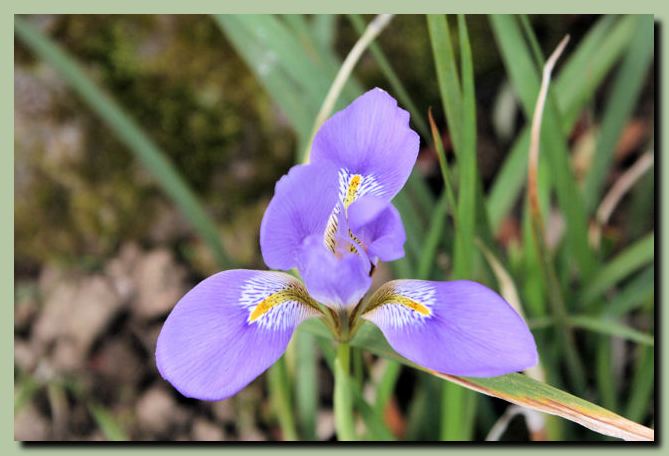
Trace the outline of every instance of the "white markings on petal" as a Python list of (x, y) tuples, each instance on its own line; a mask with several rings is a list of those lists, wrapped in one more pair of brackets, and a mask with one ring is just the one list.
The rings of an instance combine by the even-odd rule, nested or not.
[[(351, 173), (347, 169), (341, 168), (338, 173), (339, 179), (339, 202), (333, 210), (329, 218), (324, 235), (324, 245), (332, 252), (336, 252), (336, 237), (340, 222), (339, 218), (343, 208), (345, 213), (350, 205), (358, 199), (367, 195), (371, 196), (382, 197), (385, 191), (382, 185), (377, 182), (376, 178), (372, 175), (364, 175)], [(355, 244), (361, 245), (360, 241), (351, 234), (353, 251), (356, 250)]]
[(324, 239), (323, 240), (324, 244), (330, 251), (334, 253), (336, 249), (336, 237), (339, 226), (339, 219), (340, 207), (338, 203), (333, 210), (329, 218), (324, 235)]
[(294, 328), (306, 318), (319, 315), (319, 311), (303, 285), (297, 280), (282, 273), (270, 272), (264, 272), (253, 277), (245, 282), (241, 289), (240, 303), (248, 312), (247, 323), (251, 325), (256, 324), (265, 329), (276, 330), (285, 330)]
[(352, 173), (343, 168), (339, 170), (339, 200), (346, 209), (355, 201), (359, 198), (367, 195), (380, 197), (384, 195), (385, 191), (382, 185), (377, 182), (375, 176), (371, 175), (364, 175)]
[(369, 310), (362, 316), (381, 327), (399, 328), (421, 324), (432, 318), (436, 295), (436, 289), (428, 283), (421, 281), (403, 280), (388, 283), (378, 289), (370, 301)]

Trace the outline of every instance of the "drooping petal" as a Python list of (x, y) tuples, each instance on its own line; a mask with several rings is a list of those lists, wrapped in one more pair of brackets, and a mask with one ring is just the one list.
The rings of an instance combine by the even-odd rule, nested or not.
[(374, 197), (362, 197), (348, 208), (348, 218), (349, 226), (352, 232), (365, 248), (370, 259), (374, 262), (378, 259), (385, 261), (394, 261), (404, 256), (404, 244), (406, 240), (406, 235), (400, 215), (396, 208), (390, 203)]
[(298, 254), (305, 239), (309, 236), (316, 234), (323, 236), (337, 202), (337, 171), (330, 166), (309, 164), (295, 166), (283, 177), (277, 183), (274, 196), (267, 208), (261, 224), (260, 235), (261, 251), (265, 262), (269, 268), (287, 270), (296, 266)]
[(319, 310), (302, 285), (298, 280), (284, 273), (246, 270), (231, 270), (218, 273), (204, 280), (187, 293), (177, 304), (168, 317), (159, 335), (156, 352), (157, 366), (161, 375), (185, 396), (205, 400), (221, 400), (234, 395), (274, 363), (283, 353), (295, 328), (305, 319), (319, 315)]
[(375, 219), (391, 205), (386, 199), (372, 196), (363, 196), (350, 205), (347, 211), (347, 217), (349, 226), (352, 231), (356, 232), (366, 225), (367, 225)]
[(351, 252), (337, 252), (337, 255), (324, 246), (322, 240), (319, 236), (312, 236), (305, 241), (298, 266), (300, 274), (310, 294), (321, 303), (334, 308), (346, 308), (356, 305), (371, 286), (370, 263), (364, 252), (357, 253)]
[(524, 321), (503, 298), (483, 285), (469, 281), (437, 282), (413, 280), (399, 280), (386, 283), (374, 294), (363, 317), (373, 322), (381, 329), (389, 343), (398, 353), (417, 364), (432, 370), (454, 375), (481, 377), (496, 376), (523, 370), (536, 364), (538, 357), (533, 337)]
[(358, 97), (345, 109), (335, 114), (323, 124), (315, 136), (311, 152), (311, 163), (327, 163), (339, 170), (340, 198), (346, 207), (358, 198), (365, 195), (372, 195), (391, 200), (404, 185), (415, 163), (419, 147), (419, 137), (409, 126), (409, 113), (398, 107), (396, 100), (382, 89), (375, 88)]

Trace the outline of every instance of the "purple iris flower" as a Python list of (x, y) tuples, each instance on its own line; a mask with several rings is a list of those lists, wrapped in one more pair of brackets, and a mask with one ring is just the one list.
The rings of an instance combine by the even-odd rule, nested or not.
[(160, 374), (185, 396), (206, 400), (222, 400), (237, 393), (282, 356), (296, 327), (307, 318), (332, 318), (337, 315), (367, 320), (380, 328), (390, 345), (400, 354), (418, 365), (437, 371), (460, 376), (495, 376), (523, 370), (538, 362), (534, 339), (522, 318), (497, 293), (477, 283), (468, 281), (439, 282), (415, 280), (394, 280), (383, 285), (366, 300), (362, 300), (371, 285), (371, 274), (379, 261), (393, 261), (404, 256), (405, 233), (400, 216), (391, 201), (405, 183), (417, 158), (419, 137), (409, 126), (409, 116), (388, 93), (378, 88), (368, 91), (323, 124), (313, 141), (310, 164), (295, 166), (277, 183), (274, 196), (265, 213), (260, 229), (260, 246), (265, 263), (272, 269), (285, 270), (296, 268), (304, 282), (282, 272), (235, 270), (220, 272), (199, 283), (180, 300), (166, 320), (158, 339), (156, 357)]

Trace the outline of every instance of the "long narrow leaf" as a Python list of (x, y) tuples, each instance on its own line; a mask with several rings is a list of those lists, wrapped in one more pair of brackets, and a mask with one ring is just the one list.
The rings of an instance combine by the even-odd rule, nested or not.
[(89, 403), (88, 406), (89, 410), (100, 430), (108, 441), (128, 441), (129, 439), (126, 433), (119, 423), (105, 408), (98, 404), (94, 403)]
[[(410, 95), (385, 55), (379, 44), (372, 42), (369, 47), (371, 53), (401, 104), (405, 106), (411, 114), (412, 120), (421, 135), (425, 138), (429, 137), (428, 129), (424, 117), (417, 108)], [(358, 14), (351, 14), (347, 16), (359, 35), (363, 33), (365, 26), (364, 20)]]
[(583, 292), (583, 299), (586, 305), (591, 305), (604, 293), (630, 274), (654, 260), (654, 233), (651, 233), (628, 247), (605, 265), (590, 282)]
[(637, 29), (615, 80), (604, 111), (604, 116), (598, 138), (596, 150), (584, 186), (584, 193), (587, 209), (592, 212), (599, 201), (604, 184), (604, 180), (613, 158), (615, 147), (630, 116), (646, 80), (645, 76), (653, 57), (653, 19), (652, 15), (639, 16)]
[(317, 364), (317, 354), (314, 342), (314, 336), (299, 329), (295, 335), (296, 339), (295, 342), (296, 352), (295, 389), (298, 422), (300, 430), (300, 434), (303, 440), (316, 440), (316, 429), (317, 411), (319, 396)]
[(449, 131), (456, 154), (459, 153), (461, 145), (462, 111), (462, 98), (460, 85), (447, 19), (442, 15), (427, 15), (427, 22), (431, 40), (439, 88), (441, 95), (443, 107), (449, 125)]
[[(559, 204), (565, 216), (566, 224), (566, 238), (570, 253), (575, 260), (583, 277), (587, 280), (595, 270), (596, 260), (587, 240), (587, 220), (583, 200), (571, 171), (569, 161), (569, 154), (559, 112), (549, 96), (546, 102), (541, 144), (544, 155), (554, 176), (553, 182), (557, 195)], [(530, 57), (530, 52), (523, 40), (519, 26), (512, 16), (502, 15), (492, 15), (490, 20), (494, 33), (499, 45), (505, 65), (528, 118), (533, 114), (534, 101), (539, 90), (539, 77)]]
[(303, 102), (299, 85), (292, 80), (278, 61), (276, 55), (264, 48), (251, 37), (250, 33), (246, 31), (236, 15), (218, 15), (214, 17), (217, 23), (259, 81), (288, 118), (295, 129), (302, 144), (306, 144), (309, 137), (312, 120), (316, 110)]
[[(596, 93), (596, 89), (626, 48), (635, 28), (635, 18), (631, 16), (621, 17), (613, 26), (614, 16), (604, 16), (593, 28), (583, 40), (576, 50), (571, 53), (556, 79), (554, 92), (562, 114), (563, 134), (570, 132), (583, 108)], [(493, 184), (487, 203), (488, 211), (493, 229), (497, 229), (503, 217), (510, 209), (519, 196), (526, 174), (526, 153), (529, 142), (529, 128), (525, 127), (512, 146), (511, 150)]]
[(638, 366), (635, 372), (630, 389), (631, 393), (627, 404), (626, 411), (627, 416), (636, 421), (642, 421), (648, 409), (648, 404), (655, 388), (654, 375), (654, 353), (652, 348), (642, 348)]
[[(589, 402), (544, 383), (532, 379), (522, 374), (512, 374), (489, 378), (458, 377), (434, 372), (429, 373), (469, 389), (532, 409), (558, 416), (574, 422), (599, 433), (627, 440), (654, 440), (654, 431)], [(371, 324), (364, 324), (351, 342), (352, 345), (364, 348), (380, 356), (398, 361), (408, 366), (424, 370), (397, 354), (388, 344), (379, 329)], [(302, 327), (320, 337), (331, 340), (332, 336), (320, 320), (311, 320), (303, 323)]]
[(585, 315), (571, 316), (568, 319), (570, 325), (574, 327), (586, 329), (599, 333), (618, 337), (641, 344), (651, 346), (655, 345), (653, 336), (634, 329), (610, 319), (604, 319), (597, 317), (593, 317)]
[(472, 57), (466, 23), (463, 16), (458, 15), (458, 28), (460, 41), (462, 81), (463, 86), (462, 99), (462, 111), (461, 126), (462, 130), (461, 143), (461, 149), (458, 154), (459, 170), (458, 215), (458, 229), (456, 233), (456, 248), (454, 258), (454, 278), (461, 278), (472, 277), (474, 257), (477, 251), (474, 245), (476, 206), (476, 191), (478, 179), (476, 156), (476, 102), (474, 90), (474, 79)]
[(654, 296), (655, 289), (655, 279), (654, 281), (655, 270), (653, 266), (649, 266), (630, 280), (618, 294), (605, 304), (602, 314), (617, 317), (618, 317), (626, 314), (641, 306)]

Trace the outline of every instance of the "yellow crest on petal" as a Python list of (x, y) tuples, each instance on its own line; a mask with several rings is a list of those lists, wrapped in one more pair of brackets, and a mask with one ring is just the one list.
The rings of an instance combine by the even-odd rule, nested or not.
[(320, 313), (318, 306), (301, 283), (296, 279), (286, 274), (274, 272), (269, 272), (264, 274), (261, 280), (255, 278), (248, 281), (243, 285), (240, 301), (243, 306), (248, 312), (247, 322), (267, 327), (280, 327), (290, 323), (284, 319), (293, 313), (283, 311), (287, 309), (299, 309), (298, 315), (312, 315)]

